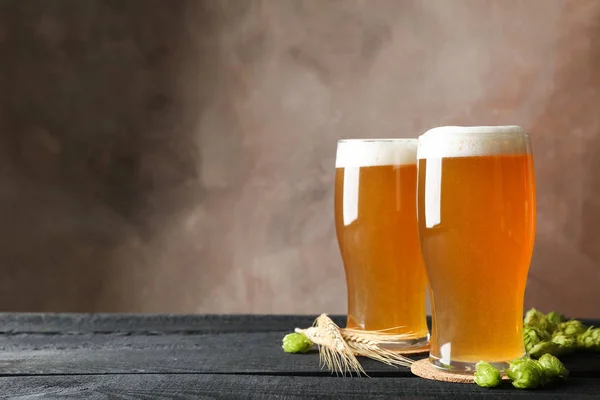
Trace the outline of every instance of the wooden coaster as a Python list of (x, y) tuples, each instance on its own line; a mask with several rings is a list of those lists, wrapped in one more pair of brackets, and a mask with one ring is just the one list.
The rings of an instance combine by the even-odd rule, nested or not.
[[(411, 372), (420, 377), (427, 379), (446, 382), (463, 383), (474, 383), (474, 376), (467, 374), (457, 374), (444, 371), (433, 366), (430, 362), (428, 358), (414, 362), (411, 366)], [(502, 380), (508, 380), (507, 376), (503, 375)]]

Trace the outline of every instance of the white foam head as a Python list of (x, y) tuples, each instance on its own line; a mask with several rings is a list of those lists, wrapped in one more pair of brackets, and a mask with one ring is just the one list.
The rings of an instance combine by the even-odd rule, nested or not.
[(418, 139), (352, 139), (350, 140), (340, 140), (337, 147), (336, 168), (357, 167), (382, 166), (391, 165), (397, 166), (402, 165), (415, 165), (417, 161), (416, 157), (418, 144)]
[(455, 157), (466, 157), (508, 154), (526, 154), (530, 152), (529, 138), (522, 128), (518, 126), (478, 126), (472, 127), (446, 126), (431, 129), (419, 137), (417, 159)]

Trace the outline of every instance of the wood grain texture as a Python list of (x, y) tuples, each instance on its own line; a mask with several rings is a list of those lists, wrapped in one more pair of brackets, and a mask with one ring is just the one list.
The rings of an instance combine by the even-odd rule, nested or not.
[(0, 377), (0, 397), (24, 399), (72, 398), (101, 399), (186, 399), (190, 398), (211, 399), (260, 399), (264, 398), (285, 399), (301, 399), (393, 398), (432, 399), (436, 398), (453, 399), (472, 399), (476, 398), (503, 399), (513, 398), (546, 399), (597, 398), (600, 385), (595, 381), (579, 378), (570, 379), (566, 385), (535, 391), (516, 390), (508, 383), (492, 390), (470, 385), (430, 381), (417, 378), (377, 378), (349, 379), (330, 377), (258, 376), (233, 375), (159, 374), (143, 375), (99, 375), (20, 377)]
[[(117, 332), (138, 333), (197, 333), (220, 332), (252, 332), (287, 331), (292, 330), (296, 327), (307, 327), (313, 324), (317, 315), (186, 315), (154, 314), (150, 315), (136, 314), (65, 314), (37, 313), (0, 313), (0, 333), (42, 333), (46, 334), (75, 332), (84, 333), (113, 333)], [(345, 326), (345, 316), (333, 315), (331, 317), (339, 326)]]
[[(52, 313), (0, 313), (0, 334), (35, 333), (45, 334), (88, 333), (146, 333), (150, 334), (183, 333), (267, 332), (292, 330), (296, 327), (306, 327), (312, 325), (317, 315), (259, 315), (255, 314), (245, 315), (183, 315), (161, 314), (80, 314)], [(337, 315), (328, 315), (332, 320), (341, 327), (345, 326), (347, 316)], [(599, 326), (600, 320), (588, 319), (581, 319), (585, 324)], [(431, 331), (431, 316), (427, 316), (427, 324)]]
[[(59, 374), (80, 374), (163, 373), (190, 373), (308, 375), (329, 376), (329, 372), (320, 370), (318, 352), (298, 355), (284, 353), (281, 348), (282, 331), (248, 333), (130, 335), (124, 334), (91, 334), (57, 335), (20, 334), (9, 336), (0, 336), (0, 370), (2, 374), (12, 375)], [(410, 376), (409, 368), (394, 368), (369, 360), (360, 360), (370, 374), (381, 376)]]
[[(329, 372), (319, 369), (319, 357), (316, 351), (306, 354), (296, 355), (284, 353), (281, 349), (281, 340), (284, 334), (305, 322), (305, 317), (281, 316), (115, 316), (73, 315), (35, 316), (36, 321), (31, 321), (27, 315), (4, 315), (0, 320), (11, 320), (17, 330), (0, 334), (0, 372), (9, 375), (81, 374), (174, 373), (203, 373), (234, 374), (328, 376)], [(574, 377), (600, 377), (600, 355), (596, 354), (571, 356), (563, 359)], [(411, 376), (408, 368), (394, 368), (366, 359), (360, 359), (365, 369), (371, 376)], [(31, 332), (25, 333), (16, 326), (19, 319), (28, 322)], [(34, 331), (44, 324), (44, 320), (52, 321), (52, 331)], [(139, 327), (143, 330), (126, 329), (126, 327)], [(425, 357), (421, 355), (412, 357), (418, 359)]]
[(566, 385), (537, 391), (517, 391), (508, 384), (493, 390), (483, 389), (474, 385), (452, 384), (416, 378), (407, 368), (394, 368), (361, 358), (361, 363), (371, 378), (337, 377), (319, 368), (319, 357), (316, 351), (305, 354), (286, 354), (281, 349), (281, 338), (291, 327), (312, 320), (310, 316), (187, 316), (151, 315), (147, 316), (105, 315), (18, 315), (2, 314), (0, 322), (5, 328), (0, 335), (0, 398), (35, 399), (74, 398), (99, 399), (184, 399), (274, 398), (279, 399), (302, 398), (364, 398), (368, 395), (377, 398), (405, 397), (422, 399), (435, 398), (507, 398), (522, 397), (546, 399), (594, 398), (600, 390), (600, 355), (579, 355), (563, 358), (572, 376)]
[[(60, 374), (181, 373), (214, 373), (302, 375), (328, 376), (329, 372), (319, 369), (319, 357), (316, 351), (306, 354), (296, 355), (284, 353), (281, 349), (282, 332), (258, 333), (195, 334), (136, 335), (108, 334), (49, 335), (22, 334), (0, 338), (0, 370), (2, 374), (13, 375)], [(563, 359), (573, 377), (600, 377), (600, 355), (596, 354), (568, 356)], [(366, 359), (361, 359), (364, 368), (371, 376), (411, 376), (409, 369), (402, 367), (394, 368)], [(425, 356), (419, 355), (410, 358), (420, 359)]]

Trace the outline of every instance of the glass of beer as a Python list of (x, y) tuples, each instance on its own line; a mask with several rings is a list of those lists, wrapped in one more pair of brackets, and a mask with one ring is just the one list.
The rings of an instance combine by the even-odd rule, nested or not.
[(348, 307), (347, 328), (407, 335), (405, 340), (399, 340), (386, 347), (398, 350), (420, 348), (428, 343), (429, 335), (426, 319), (426, 276), (419, 243), (416, 215), (417, 139), (374, 139), (370, 140), (339, 140), (337, 148), (335, 186), (335, 219), (337, 236), (347, 281)]
[(525, 353), (522, 333), (525, 286), (534, 244), (536, 217), (534, 163), (528, 135), (518, 126), (499, 126), (495, 127), (443, 127), (430, 130), (419, 138), (418, 159), (418, 222), (421, 244), (431, 291), (433, 323), (430, 351), (430, 362), (437, 367), (460, 373), (471, 373), (476, 363), (481, 360), (504, 367), (508, 361), (522, 357)]

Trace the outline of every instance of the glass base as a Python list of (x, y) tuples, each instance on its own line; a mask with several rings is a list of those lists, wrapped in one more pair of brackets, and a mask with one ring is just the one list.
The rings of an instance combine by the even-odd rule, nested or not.
[(422, 349), (427, 350), (428, 348), (430, 336), (429, 334), (425, 335), (425, 336), (417, 338), (413, 338), (397, 342), (381, 344), (380, 347), (384, 348), (388, 350), (397, 352), (418, 350)]
[[(429, 359), (430, 363), (435, 367), (441, 370), (451, 373), (470, 375), (473, 375), (476, 369), (476, 363), (455, 361), (450, 360), (450, 361), (441, 359), (430, 354)], [(502, 371), (508, 367), (511, 360), (495, 362), (490, 362), (491, 365)]]

